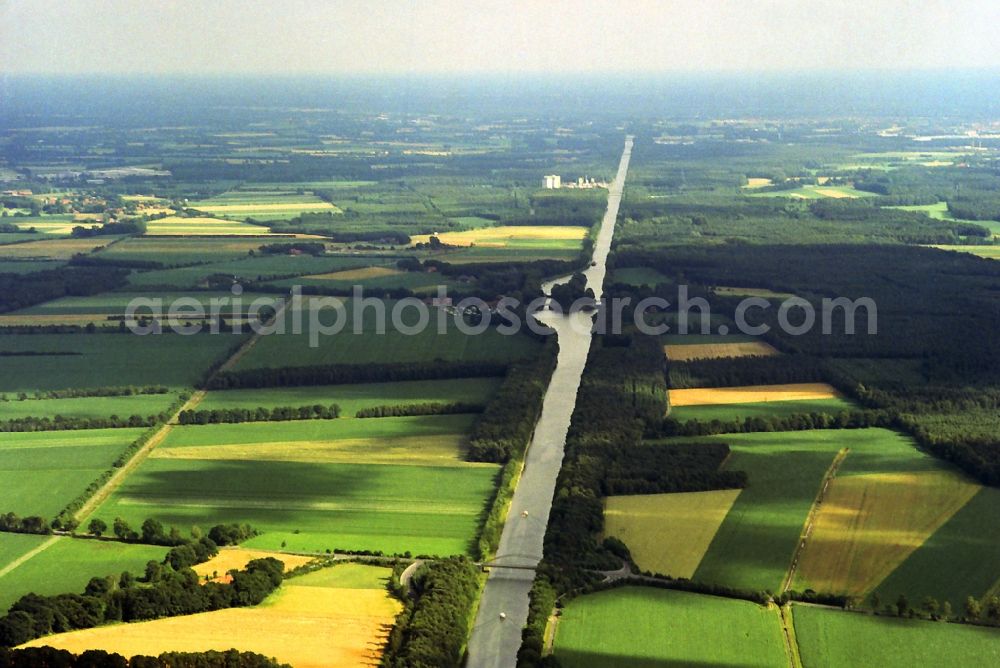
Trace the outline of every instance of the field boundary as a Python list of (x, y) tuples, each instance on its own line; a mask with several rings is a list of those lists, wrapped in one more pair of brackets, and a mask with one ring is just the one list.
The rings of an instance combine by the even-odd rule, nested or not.
[(846, 447), (839, 450), (825, 474), (816, 497), (810, 507), (806, 520), (792, 556), (792, 560), (781, 585), (780, 592), (784, 593), (789, 590), (794, 579), (802, 552), (810, 536), (821, 505), (827, 493), (829, 487), (841, 465), (851, 449)]
[(0, 579), (38, 554), (44, 551), (59, 541), (60, 536), (52, 535), (45, 541), (28, 552), (22, 555), (2, 568), (0, 568)]
[(784, 605), (778, 606), (779, 617), (786, 648), (786, 652), (788, 656), (790, 668), (803, 668), (803, 665), (794, 628), (794, 618), (792, 614), (790, 602)]

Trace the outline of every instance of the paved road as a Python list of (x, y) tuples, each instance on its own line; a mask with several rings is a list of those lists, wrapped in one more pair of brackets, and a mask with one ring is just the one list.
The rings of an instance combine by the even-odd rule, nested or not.
[[(566, 436), (590, 345), (590, 314), (580, 313), (566, 316), (547, 313), (542, 320), (558, 333), (560, 349), (557, 365), (543, 401), (542, 412), (526, 456), (525, 467), (513, 498), (507, 521), (501, 537), (496, 563), (520, 568), (493, 567), (486, 583), (468, 649), (468, 668), (514, 668), (528, 612), (528, 596), (535, 574), (533, 569), (542, 558), (544, 536), (557, 477), (561, 466)], [(610, 190), (607, 208), (593, 253), (594, 265), (584, 271), (596, 297), (601, 299), (607, 256), (613, 235), (634, 138), (628, 136), (626, 140), (618, 171)]]

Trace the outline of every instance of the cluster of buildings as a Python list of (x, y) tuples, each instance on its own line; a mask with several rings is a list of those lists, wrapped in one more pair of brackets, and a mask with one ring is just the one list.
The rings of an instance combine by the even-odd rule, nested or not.
[(604, 181), (597, 181), (594, 177), (581, 176), (574, 183), (573, 181), (563, 184), (560, 175), (544, 175), (541, 186), (545, 189), (576, 188), (582, 188), (586, 189), (595, 188), (608, 188), (608, 183)]

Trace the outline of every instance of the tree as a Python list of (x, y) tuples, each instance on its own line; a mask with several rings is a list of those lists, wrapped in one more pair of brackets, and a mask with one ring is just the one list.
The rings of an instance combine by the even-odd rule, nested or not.
[(88, 525), (88, 532), (95, 536), (100, 537), (108, 530), (107, 524), (102, 520), (98, 518), (94, 518)]
[(133, 541), (137, 539), (138, 535), (123, 518), (118, 517), (114, 520), (113, 529), (115, 536), (124, 541)]
[(943, 603), (941, 607), (941, 613), (940, 618), (946, 620), (952, 619), (953, 614), (953, 610), (952, 606), (950, 602), (946, 600)]
[(940, 606), (938, 600), (930, 596), (926, 596), (921, 603), (921, 608), (931, 619), (935, 620), (937, 619)]
[(982, 614), (982, 607), (979, 601), (974, 596), (969, 596), (965, 602), (964, 611), (964, 616), (967, 621), (978, 621)]
[(896, 607), (897, 615), (901, 617), (905, 616), (910, 610), (910, 605), (907, 598), (904, 594), (900, 594), (898, 598), (896, 603)]
[(881, 600), (880, 596), (877, 591), (873, 591), (870, 596), (870, 603), (873, 610), (877, 613), (879, 609), (881, 604)]

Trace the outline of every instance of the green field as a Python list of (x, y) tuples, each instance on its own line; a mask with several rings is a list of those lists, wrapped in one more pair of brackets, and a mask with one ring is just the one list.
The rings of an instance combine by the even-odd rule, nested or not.
[[(230, 291), (199, 291), (191, 292), (177, 291), (175, 292), (112, 292), (82, 297), (64, 297), (13, 312), (12, 315), (69, 315), (84, 314), (107, 315), (124, 315), (130, 302), (136, 299), (159, 300), (159, 305), (164, 314), (169, 313), (172, 303), (179, 299), (189, 300), (193, 299), (199, 303), (208, 311), (213, 300), (219, 300), (221, 313), (232, 313), (231, 300), (236, 299)], [(254, 299), (263, 297), (270, 299), (277, 295), (246, 292), (238, 297), (242, 302), (242, 313)], [(139, 315), (151, 313), (150, 307), (145, 305), (136, 311)]]
[(178, 288), (190, 288), (204, 283), (208, 277), (215, 275), (228, 275), (241, 280), (258, 281), (329, 272), (367, 266), (380, 262), (394, 263), (396, 258), (381, 258), (342, 256), (281, 255), (260, 255), (253, 257), (229, 260), (188, 267), (137, 272), (129, 276), (130, 285), (142, 287), (153, 286), (174, 286)]
[(868, 457), (892, 467), (897, 458), (881, 454), (910, 441), (886, 429), (869, 429), (737, 434), (712, 437), (708, 440), (723, 440), (732, 446), (732, 454), (724, 466), (731, 470), (745, 470), (750, 482), (735, 502), (694, 575), (693, 579), (753, 590), (778, 589), (789, 567), (793, 552), (824, 475), (839, 450), (847, 446), (851, 449), (844, 466), (854, 457)]
[(673, 666), (699, 666), (786, 667), (790, 664), (784, 648), (778, 612), (749, 602), (676, 591), (634, 587), (623, 587), (575, 598), (563, 609), (556, 632), (554, 654), (565, 668), (665, 668)]
[(294, 191), (271, 190), (233, 191), (227, 192), (210, 199), (191, 202), (188, 206), (200, 211), (228, 218), (241, 220), (251, 218), (260, 221), (290, 219), (304, 212), (317, 212), (328, 211), (339, 213), (341, 209), (311, 194), (299, 194)]
[(996, 538), (1000, 533), (1000, 489), (984, 487), (876, 588), (883, 600), (892, 601), (903, 591), (915, 605), (928, 596), (951, 603), (955, 611), (960, 611), (969, 594), (980, 599), (1000, 582), (1000, 542)]
[(147, 223), (146, 236), (243, 236), (266, 235), (270, 234), (270, 230), (265, 227), (227, 218), (167, 216), (169, 217), (154, 220)]
[[(273, 282), (274, 285), (290, 288), (297, 285), (323, 288), (335, 290), (351, 290), (354, 286), (359, 285), (370, 291), (377, 289), (388, 290), (404, 288), (416, 294), (436, 294), (439, 285), (451, 289), (463, 285), (455, 280), (436, 273), (424, 272), (408, 272), (386, 268), (380, 271), (373, 271), (371, 276), (366, 276), (364, 271), (343, 271), (321, 275), (302, 276)], [(338, 278), (338, 274), (344, 274), (344, 278)]]
[(657, 270), (644, 267), (626, 267), (622, 268), (616, 268), (612, 273), (610, 280), (614, 283), (623, 283), (635, 286), (646, 286), (655, 287), (658, 283), (669, 282), (668, 278)]
[(48, 519), (57, 514), (103, 472), (107, 470), (117, 458), (144, 430), (140, 429), (103, 429), (74, 431), (5, 433), (0, 441), (0, 509), (22, 515), (40, 515)]
[(473, 416), (446, 416), (175, 427), (168, 438), (95, 514), (108, 522), (119, 515), (137, 525), (150, 516), (178, 527), (209, 526), (222, 522), (248, 522), (265, 533), (245, 543), (247, 547), (313, 552), (340, 549), (360, 549), (437, 554), (468, 553), (478, 530), (479, 519), (493, 491), (498, 466), (462, 462), (463, 435), (471, 425)]
[(261, 243), (281, 240), (279, 236), (272, 240), (263, 240), (259, 238), (243, 238), (217, 239), (173, 237), (132, 237), (102, 250), (97, 256), (109, 259), (159, 262), (166, 266), (172, 266), (184, 264), (218, 262), (224, 259), (233, 259), (247, 257), (251, 251), (258, 252)]
[[(422, 330), (412, 335), (392, 328), (391, 312), (396, 302), (389, 300), (381, 301), (385, 306), (385, 333), (377, 334), (376, 325), (379, 319), (374, 308), (365, 307), (359, 333), (354, 333), (353, 299), (344, 299), (344, 330), (336, 335), (317, 336), (318, 346), (310, 347), (310, 315), (307, 308), (303, 320), (303, 332), (262, 337), (251, 351), (238, 362), (237, 369), (328, 364), (398, 363), (442, 360), (491, 360), (508, 361), (532, 357), (538, 351), (539, 341), (522, 334), (506, 336), (491, 328), (478, 335), (465, 335), (454, 326), (454, 316), (431, 308), (429, 324)], [(332, 307), (317, 312), (321, 322), (330, 325), (337, 321), (337, 313)], [(417, 323), (416, 309), (408, 306), (401, 316), (405, 326), (411, 327)], [(452, 323), (442, 334), (438, 334), (437, 321), (440, 314)], [(285, 313), (290, 320), (293, 314), (289, 311)]]
[[(14, 561), (43, 543), (48, 540), (48, 536), (2, 532), (0, 535), (0, 572)], [(6, 610), (0, 610), (1, 613)]]
[(138, 386), (159, 384), (174, 387), (189, 387), (199, 380), (208, 367), (240, 340), (234, 335), (210, 335), (184, 336), (173, 334), (142, 336), (127, 334), (39, 334), (27, 336), (0, 335), (0, 351), (68, 352), (79, 354), (10, 356), (0, 357), (0, 392), (8, 393), (24, 391), (132, 385)]
[[(151, 560), (161, 561), (168, 549), (163, 547), (61, 537), (54, 544), (29, 559), (0, 578), (0, 610), (5, 611), (22, 596), (29, 593), (52, 595), (67, 593), (81, 594), (91, 578), (109, 575), (120, 576), (123, 571), (129, 571), (138, 576), (142, 574), (146, 563)], [(47, 538), (36, 537), (40, 545)], [(0, 541), (7, 540), (5, 533)]]
[(804, 413), (822, 413), (833, 414), (854, 409), (853, 404), (845, 399), (834, 398), (828, 399), (762, 402), (754, 403), (709, 405), (699, 406), (681, 406), (672, 408), (669, 414), (671, 418), (681, 421), (695, 420), (707, 422), (716, 420), (728, 422), (750, 418), (784, 417)]
[(795, 189), (760, 192), (752, 192), (746, 193), (752, 197), (786, 197), (808, 199), (843, 198), (873, 197), (875, 193), (857, 190), (848, 186), (821, 186), (807, 185)]
[(943, 250), (967, 253), (981, 257), (991, 259), (1000, 259), (1000, 245), (996, 246), (978, 245), (939, 245), (934, 247)]
[(853, 668), (857, 666), (878, 666), (888, 668), (907, 668), (926, 665), (953, 666), (986, 666), (1000, 664), (1000, 633), (997, 629), (857, 614), (795, 604), (793, 608), (794, 627), (804, 668)]
[(105, 418), (114, 415), (124, 418), (134, 415), (147, 416), (157, 414), (167, 409), (177, 398), (177, 393), (100, 397), (89, 397), (46, 399), (29, 399), (21, 401), (12, 396), (6, 401), (0, 401), (0, 420), (6, 420), (30, 417)]
[(13, 273), (20, 274), (29, 273), (54, 269), (63, 266), (64, 262), (54, 261), (49, 261), (27, 260), (23, 261), (11, 260), (0, 260), (0, 273)]
[(360, 409), (385, 405), (402, 405), (434, 402), (447, 403), (458, 402), (486, 404), (502, 382), (502, 378), (469, 378), (459, 379), (324, 386), (215, 391), (210, 392), (199, 405), (199, 409), (245, 408), (310, 405), (335, 403), (340, 406), (342, 417), (352, 417)]

